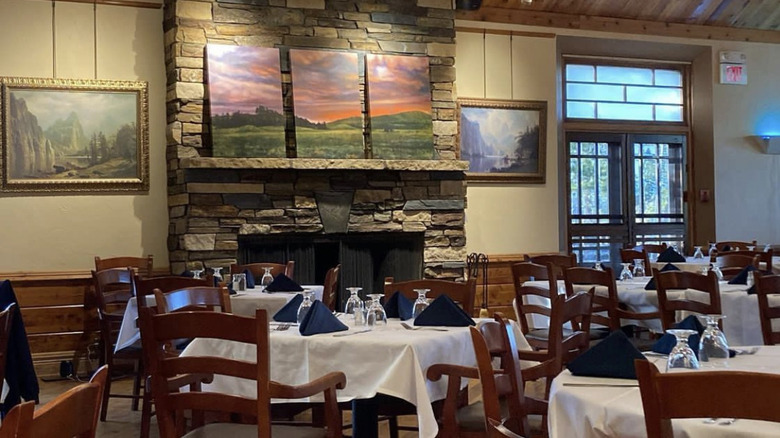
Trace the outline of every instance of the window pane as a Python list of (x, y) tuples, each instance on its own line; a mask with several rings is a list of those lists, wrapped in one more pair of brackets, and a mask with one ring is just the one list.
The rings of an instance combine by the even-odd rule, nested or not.
[[(566, 96), (568, 100), (581, 100), (604, 101), (615, 101), (620, 102), (624, 101), (624, 87), (622, 86), (591, 84), (576, 84), (568, 83), (566, 90), (567, 94)], [(670, 102), (674, 103), (678, 102)]]
[(666, 86), (682, 86), (682, 74), (680, 71), (672, 70), (665, 70), (655, 69), (655, 85)]
[(578, 143), (576, 142), (571, 142), (570, 145), (570, 155), (577, 155), (578, 153)]
[(595, 147), (596, 147), (595, 143), (589, 142), (584, 142), (582, 143), (581, 144), (581, 154), (584, 155), (595, 155)]
[(655, 107), (656, 121), (671, 121), (678, 122), (683, 120), (683, 113), (681, 105), (677, 106), (667, 105), (656, 105)]
[(652, 120), (653, 118), (652, 105), (634, 104), (610, 103), (597, 103), (597, 118), (602, 119), (631, 120)]
[(602, 83), (611, 83), (634, 84), (653, 85), (653, 75), (651, 69), (627, 67), (603, 66), (597, 66), (597, 82)]
[(573, 102), (569, 101), (566, 105), (567, 113), (567, 117), (574, 118), (595, 118), (595, 110), (596, 104), (591, 102)]
[[(598, 202), (599, 200), (598, 210), (599, 214), (608, 215), (609, 213), (609, 175), (608, 158), (600, 158), (598, 161)], [(605, 219), (601, 222), (608, 223), (608, 219)]]
[(570, 160), (570, 180), (571, 192), (570, 196), (571, 200), (571, 215), (579, 215), (581, 209), (579, 203), (579, 179), (578, 175), (579, 165), (579, 161), (576, 157)]
[(581, 159), (581, 176), (582, 204), (581, 208), (582, 214), (592, 215), (597, 213), (597, 198), (595, 188), (595, 159)]
[(655, 144), (643, 144), (642, 147), (642, 156), (649, 157), (656, 157), (657, 155), (657, 145)]
[(595, 78), (595, 71), (593, 66), (585, 65), (568, 64), (566, 67), (566, 81), (590, 82), (594, 82)]
[(606, 143), (598, 143), (598, 155), (601, 156), (608, 156), (608, 144)]
[(675, 104), (682, 104), (683, 100), (682, 89), (678, 88), (662, 88), (640, 87), (634, 87), (630, 86), (626, 88), (627, 101), (632, 102), (662, 103)]

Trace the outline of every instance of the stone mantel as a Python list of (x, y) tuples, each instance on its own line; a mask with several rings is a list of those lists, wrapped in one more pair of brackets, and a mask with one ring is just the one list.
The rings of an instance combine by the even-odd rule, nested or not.
[(409, 171), (446, 172), (459, 171), (464, 172), (468, 170), (469, 162), (457, 160), (392, 160), (370, 159), (325, 159), (303, 158), (232, 158), (210, 157), (198, 157), (180, 159), (180, 167), (184, 169), (263, 169), (282, 170), (286, 169), (293, 170), (332, 170)]

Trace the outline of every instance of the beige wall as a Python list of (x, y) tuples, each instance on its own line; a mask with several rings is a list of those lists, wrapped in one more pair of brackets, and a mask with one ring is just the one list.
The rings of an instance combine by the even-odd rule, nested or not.
[[(162, 10), (133, 8), (99, 5), (97, 9), (98, 52), (97, 57), (98, 79), (143, 80), (149, 83), (150, 192), (142, 195), (38, 196), (0, 196), (0, 272), (86, 270), (93, 267), (93, 256), (154, 254), (156, 266), (167, 266), (167, 210), (165, 160), (165, 72), (163, 52)], [(50, 2), (19, 0), (1, 0), (0, 8), (0, 76), (53, 77), (52, 57), (52, 7)], [(93, 5), (56, 2), (56, 72), (58, 78), (94, 79), (93, 31)]]
[[(780, 88), (775, 85), (780, 66), (780, 45), (658, 37), (458, 21), (456, 26), (553, 33), (562, 36), (701, 46), (710, 47), (711, 59), (692, 58), (694, 69), (706, 69), (693, 79), (701, 81), (694, 89), (703, 90), (704, 98), (694, 99), (694, 109), (698, 111), (694, 120), (699, 126), (692, 139), (699, 157), (705, 161), (705, 168), (697, 171), (692, 194), (694, 201), (699, 188), (711, 188), (713, 201), (705, 205), (697, 202), (696, 209), (706, 223), (696, 229), (701, 241), (714, 234), (719, 240), (756, 239), (760, 242), (780, 243), (780, 192), (776, 188), (780, 180), (780, 156), (762, 154), (751, 135), (772, 130), (780, 135)], [(476, 97), (548, 100), (548, 172), (546, 185), (480, 184), (470, 182), (468, 190), (467, 226), (468, 250), (494, 254), (557, 250), (559, 243), (565, 244), (558, 235), (562, 227), (558, 191), (558, 128), (555, 116), (559, 109), (556, 84), (555, 39), (513, 36), (511, 57), (507, 42), (509, 36), (489, 35), (485, 43), (488, 68), (483, 72), (483, 37), (480, 33), (459, 32), (457, 36), (456, 85), (459, 97)], [(747, 53), (749, 80), (746, 86), (718, 84), (718, 53), (722, 50), (738, 50)], [(508, 59), (512, 59), (514, 78), (512, 89), (506, 72)], [(699, 131), (703, 125), (709, 127), (703, 132)]]

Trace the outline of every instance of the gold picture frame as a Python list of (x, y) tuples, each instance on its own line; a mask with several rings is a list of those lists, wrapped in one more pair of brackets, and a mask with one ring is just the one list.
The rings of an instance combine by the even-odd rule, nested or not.
[(148, 86), (146, 82), (133, 81), (0, 77), (2, 96), (0, 112), (0, 148), (2, 152), (2, 191), (9, 193), (63, 193), (107, 192), (126, 193), (149, 192)]
[(459, 99), (457, 103), (459, 121), (458, 144), (459, 158), (469, 162), (469, 170), (466, 174), (468, 182), (510, 182), (534, 184), (545, 184), (546, 154), (547, 102), (486, 99)]

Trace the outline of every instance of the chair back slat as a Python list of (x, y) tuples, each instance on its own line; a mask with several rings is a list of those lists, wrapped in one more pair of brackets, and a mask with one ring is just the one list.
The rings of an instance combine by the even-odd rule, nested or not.
[[(522, 262), (511, 265), (513, 281), (515, 292), (515, 303), (518, 313), (517, 317), (519, 321), (521, 329), (524, 335), (528, 335), (530, 330), (529, 321), (535, 315), (550, 316), (550, 309), (543, 306), (528, 304), (529, 296), (536, 296), (549, 299), (552, 293), (557, 293), (557, 278), (556, 271), (551, 263), (544, 265), (538, 264), (531, 262)], [(547, 280), (547, 289), (540, 287), (523, 285), (530, 280), (541, 281)], [(543, 341), (539, 340), (533, 341), (529, 340), (534, 348), (547, 348)]]
[(577, 263), (575, 254), (559, 254), (543, 254), (531, 256), (527, 255), (524, 256), (524, 260), (536, 264), (545, 266), (549, 264), (553, 266), (556, 277), (561, 277), (563, 270), (577, 266)]
[(255, 363), (213, 356), (180, 356), (178, 357), (170, 357), (163, 360), (161, 364), (161, 371), (165, 376), (170, 377), (182, 374), (205, 374), (212, 373), (220, 375), (225, 375), (247, 379), (254, 380), (257, 372)]
[[(710, 270), (706, 276), (697, 273), (684, 271), (670, 271), (664, 272), (654, 269), (653, 274), (656, 286), (662, 325), (664, 330), (670, 329), (676, 321), (676, 312), (683, 310), (704, 314), (722, 314), (720, 292), (716, 274)], [(709, 299), (709, 303), (683, 298), (673, 300), (669, 298), (669, 290), (684, 290), (690, 289), (706, 293)]]
[(205, 287), (212, 286), (214, 283), (205, 278), (199, 279), (181, 276), (162, 276), (145, 278), (135, 275), (133, 278), (135, 294), (138, 298), (138, 306), (146, 306), (146, 301), (139, 298), (149, 295), (154, 295), (154, 290), (157, 289), (164, 293), (179, 289), (191, 287)]
[[(566, 287), (566, 292), (567, 296), (573, 296), (576, 291), (574, 286), (601, 286), (607, 288), (607, 296), (603, 296), (594, 294), (592, 302), (591, 323), (608, 327), (611, 332), (620, 328), (620, 319), (617, 315), (618, 300), (617, 289), (612, 269), (608, 267), (602, 271), (591, 268), (579, 267), (575, 267), (564, 270), (563, 276)], [(607, 316), (599, 315), (600, 312), (606, 312)]]
[(154, 292), (159, 313), (177, 312), (191, 310), (213, 310), (217, 307), (220, 307), (223, 313), (231, 313), (232, 309), (228, 291), (226, 287), (191, 287), (179, 289), (164, 293), (156, 288)]
[[(759, 308), (759, 313), (762, 331), (763, 340), (765, 345), (773, 345), (780, 344), (780, 329), (773, 329), (773, 321), (780, 319), (780, 275), (763, 275), (759, 273), (754, 274), (756, 292)], [(775, 304), (770, 303), (771, 295)]]
[(393, 282), (385, 283), (384, 288), (385, 301), (396, 291), (400, 291), (404, 296), (413, 301), (417, 299), (417, 293), (413, 291), (416, 289), (429, 289), (427, 297), (433, 299), (441, 295), (446, 295), (459, 304), (468, 315), (473, 315), (474, 311), (474, 303), (476, 291), (476, 279), (472, 278), (464, 282), (459, 282), (443, 280), (431, 279), (412, 280), (399, 282)]
[(151, 254), (146, 257), (135, 257), (125, 256), (106, 258), (95, 257), (95, 271), (101, 271), (106, 269), (121, 268), (132, 268), (134, 272), (143, 277), (151, 277), (153, 273), (154, 258)]

